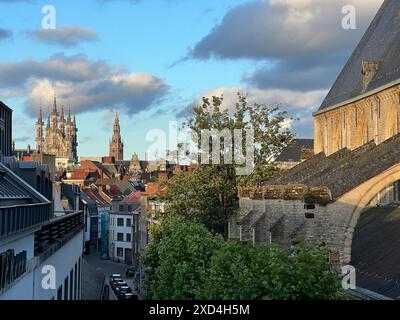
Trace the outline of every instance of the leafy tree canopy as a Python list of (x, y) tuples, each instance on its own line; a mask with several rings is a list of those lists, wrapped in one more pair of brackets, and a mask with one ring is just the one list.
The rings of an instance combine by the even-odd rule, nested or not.
[[(252, 174), (241, 178), (236, 176), (235, 164), (219, 164), (202, 165), (199, 169), (192, 172), (181, 173), (171, 181), (167, 182), (167, 192), (160, 196), (166, 203), (166, 215), (180, 215), (205, 225), (210, 231), (219, 233), (227, 236), (227, 223), (230, 216), (236, 213), (238, 209), (237, 188), (239, 183), (244, 184), (251, 183), (270, 176), (276, 171), (273, 161), (277, 154), (291, 143), (293, 135), (290, 131), (284, 128), (284, 124), (288, 120), (285, 112), (279, 111), (279, 106), (275, 105), (255, 104), (249, 105), (246, 97), (239, 94), (237, 103), (229, 108), (222, 108), (223, 101), (222, 97), (203, 98), (203, 104), (193, 109), (193, 114), (184, 125), (200, 136), (202, 130), (215, 129), (221, 131), (227, 129), (231, 131), (238, 129), (246, 130), (250, 129), (254, 130), (254, 152), (255, 168)], [(221, 159), (225, 153), (224, 145), (225, 141), (220, 140)], [(242, 134), (243, 151), (246, 151), (245, 144), (246, 135)], [(213, 145), (210, 141), (210, 151)]]
[(290, 249), (279, 246), (258, 246), (254, 247), (236, 242), (226, 241), (220, 236), (215, 236), (200, 224), (189, 222), (182, 218), (175, 217), (165, 220), (153, 230), (151, 242), (146, 250), (146, 254), (143, 261), (146, 269), (146, 299), (186, 299), (191, 300), (195, 299), (236, 300), (240, 299), (259, 300), (305, 300), (334, 299), (338, 298), (339, 279), (337, 274), (332, 271), (328, 261), (329, 249), (322, 247), (310, 247), (301, 243)]

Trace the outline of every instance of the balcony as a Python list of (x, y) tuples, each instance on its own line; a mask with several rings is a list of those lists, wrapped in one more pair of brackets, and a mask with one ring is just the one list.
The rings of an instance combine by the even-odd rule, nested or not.
[(50, 204), (45, 203), (43, 204), (30, 204), (16, 205), (4, 206), (0, 208), (0, 238), (12, 235), (41, 225), (46, 222), (50, 220)]
[(42, 263), (56, 252), (83, 230), (84, 226), (83, 214), (82, 210), (77, 212), (70, 213), (58, 218), (52, 220), (42, 226), (41, 230), (35, 233), (35, 254), (39, 259), (39, 263)]

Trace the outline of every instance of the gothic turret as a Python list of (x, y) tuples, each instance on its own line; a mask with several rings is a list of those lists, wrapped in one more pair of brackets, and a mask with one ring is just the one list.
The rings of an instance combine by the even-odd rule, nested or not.
[(118, 112), (116, 112), (115, 115), (115, 119), (113, 127), (113, 133), (109, 148), (109, 154), (111, 157), (115, 157), (116, 160), (123, 160), (123, 152), (124, 146), (123, 142), (121, 138), (120, 128)]
[(72, 149), (73, 157), (76, 161), (78, 160), (77, 149), (78, 145), (77, 134), (78, 131), (76, 118), (76, 114), (74, 112), (74, 116), (72, 126)]
[(66, 137), (72, 137), (73, 130), (72, 129), (71, 111), (69, 108), (68, 112), (66, 124)]
[(48, 112), (47, 122), (46, 127), (46, 135), (47, 133), (51, 128), (51, 122), (50, 113)]
[(59, 121), (59, 128), (62, 134), (65, 135), (65, 126), (64, 109), (64, 104), (62, 103), (61, 111)]
[(57, 107), (57, 100), (54, 95), (53, 109), (52, 112), (48, 111), (47, 120), (47, 125), (45, 131), (45, 137), (43, 134), (43, 128), (44, 124), (41, 107), (40, 109), (38, 119), (36, 124), (37, 132), (36, 142), (38, 151), (47, 154), (54, 155), (58, 158), (67, 159), (72, 163), (76, 163), (78, 161), (77, 148), (77, 131), (76, 116), (72, 122), (70, 109), (66, 120), (64, 114), (64, 106), (62, 103), (61, 112), (62, 113), (58, 114)]
[(40, 106), (39, 114), (38, 119), (36, 124), (37, 134), (36, 142), (37, 146), (37, 151), (40, 153), (42, 151), (43, 145), (44, 140), (43, 131), (44, 124), (42, 114), (42, 107)]
[(54, 96), (53, 108), (52, 115), (52, 121), (51, 126), (53, 130), (57, 129), (58, 127), (58, 121), (57, 117), (58, 117), (57, 105), (56, 96)]

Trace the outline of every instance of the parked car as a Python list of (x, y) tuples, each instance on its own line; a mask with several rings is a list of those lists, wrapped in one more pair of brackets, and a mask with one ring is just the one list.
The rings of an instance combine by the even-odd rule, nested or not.
[(120, 281), (122, 282), (115, 283), (114, 291), (117, 296), (118, 296), (121, 288), (124, 287), (128, 287), (127, 283), (124, 281)]
[(110, 282), (111, 282), (118, 278), (122, 279), (122, 276), (119, 274), (112, 274), (110, 277)]
[(138, 296), (132, 293), (124, 293), (126, 294), (121, 294), (120, 296), (120, 300), (138, 300)]
[(122, 286), (118, 288), (117, 289), (117, 295), (119, 300), (122, 300), (125, 295), (125, 294), (132, 293), (132, 289), (128, 286)]
[(110, 281), (110, 285), (113, 289), (117, 283), (122, 282), (123, 282), (123, 279), (122, 278), (114, 277), (116, 278), (112, 278)]

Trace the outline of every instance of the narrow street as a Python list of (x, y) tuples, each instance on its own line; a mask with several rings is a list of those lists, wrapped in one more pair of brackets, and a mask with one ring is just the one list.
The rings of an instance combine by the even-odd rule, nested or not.
[[(100, 271), (104, 273), (106, 277), (106, 284), (109, 285), (109, 279), (112, 274), (119, 274), (122, 276), (123, 280), (127, 282), (128, 286), (134, 290), (133, 278), (127, 278), (125, 274), (126, 268), (127, 268), (126, 264), (122, 263), (116, 263), (109, 260), (104, 260), (100, 259), (100, 254), (93, 254), (83, 257), (87, 262), (98, 271)], [(109, 300), (117, 300), (110, 286), (110, 291)]]

